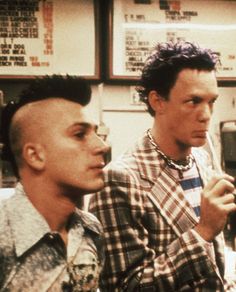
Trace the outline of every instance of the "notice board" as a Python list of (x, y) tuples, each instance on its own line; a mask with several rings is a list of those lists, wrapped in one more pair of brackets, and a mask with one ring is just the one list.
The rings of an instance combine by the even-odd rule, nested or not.
[(218, 67), (217, 74), (218, 79), (232, 80), (236, 79), (236, 0), (129, 0), (114, 0), (110, 2), (110, 27), (109, 58), (110, 62), (109, 71), (109, 79), (137, 79), (140, 75), (141, 70), (147, 57), (157, 42), (175, 41), (190, 41), (211, 49), (219, 54), (221, 63)]
[(25, 78), (48, 74), (66, 74), (84, 76), (93, 79), (99, 78), (99, 52), (97, 24), (98, 18), (96, 3), (92, 0), (9, 0), (11, 1), (0, 0), (0, 78)]

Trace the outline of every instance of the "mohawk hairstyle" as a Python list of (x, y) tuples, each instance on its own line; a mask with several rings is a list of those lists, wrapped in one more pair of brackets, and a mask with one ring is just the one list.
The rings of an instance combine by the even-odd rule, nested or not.
[(10, 141), (9, 136), (10, 127), (12, 119), (17, 110), (26, 104), (34, 102), (48, 99), (53, 98), (59, 98), (64, 99), (81, 104), (82, 106), (86, 106), (90, 102), (91, 98), (91, 88), (88, 82), (83, 78), (79, 77), (56, 75), (48, 76), (39, 77), (31, 81), (27, 87), (20, 94), (17, 101), (10, 101), (5, 107), (2, 112), (1, 121), (1, 133), (3, 146), (2, 153), (2, 159), (5, 160), (10, 161), (13, 170), (17, 178), (19, 178), (18, 168), (15, 159), (14, 155), (11, 149)]
[(50, 98), (64, 98), (64, 99), (79, 103), (83, 106), (87, 105), (90, 101), (91, 97), (91, 89), (89, 85), (86, 80), (80, 77), (75, 77), (67, 75), (66, 76), (58, 75), (54, 75), (50, 76), (47, 76), (33, 80), (29, 85), (29, 87), (22, 91), (19, 97), (19, 106), (36, 101), (44, 100)]

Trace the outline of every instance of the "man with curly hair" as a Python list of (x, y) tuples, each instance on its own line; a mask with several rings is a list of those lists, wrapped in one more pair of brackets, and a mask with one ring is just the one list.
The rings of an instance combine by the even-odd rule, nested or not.
[(165, 292), (188, 291), (236, 291), (235, 285), (224, 278), (224, 241), (222, 232), (229, 213), (236, 210), (234, 198), (234, 178), (226, 174), (216, 175), (212, 168), (206, 152), (202, 148), (206, 141), (214, 103), (218, 97), (218, 91), (215, 73), (218, 57), (212, 51), (187, 42), (158, 44), (144, 65), (138, 91), (154, 121), (153, 125), (135, 145), (115, 161), (108, 166), (105, 172), (105, 188), (93, 196), (90, 203), (90, 209), (103, 224), (106, 246), (106, 258), (101, 291), (156, 291)]

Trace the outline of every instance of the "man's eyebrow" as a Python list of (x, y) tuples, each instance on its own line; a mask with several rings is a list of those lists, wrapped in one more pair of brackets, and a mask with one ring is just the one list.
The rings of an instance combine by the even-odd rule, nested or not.
[[(196, 98), (203, 99), (203, 97), (199, 94), (191, 94), (187, 97), (192, 98)], [(211, 99), (217, 99), (219, 96), (219, 94), (215, 94), (211, 96)]]
[(72, 129), (77, 127), (81, 127), (85, 129), (94, 129), (96, 131), (98, 126), (95, 124), (90, 123), (86, 122), (77, 122), (75, 123), (68, 128)]

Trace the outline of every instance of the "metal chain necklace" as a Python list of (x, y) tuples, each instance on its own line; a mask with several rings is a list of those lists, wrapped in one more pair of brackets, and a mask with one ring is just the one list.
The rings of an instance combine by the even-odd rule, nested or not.
[(147, 135), (152, 145), (155, 146), (156, 151), (161, 155), (166, 162), (168, 166), (172, 168), (177, 170), (182, 173), (183, 172), (188, 170), (193, 166), (194, 162), (194, 158), (192, 154), (188, 155), (184, 161), (179, 162), (172, 159), (166, 155), (161, 151), (159, 147), (154, 140), (150, 132), (150, 128), (148, 131), (147, 129)]

